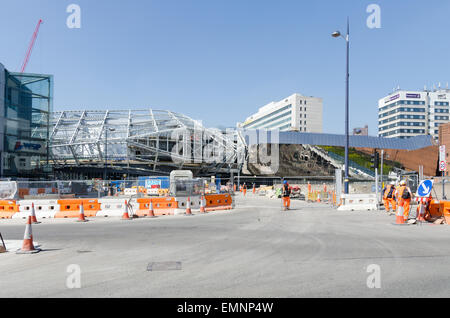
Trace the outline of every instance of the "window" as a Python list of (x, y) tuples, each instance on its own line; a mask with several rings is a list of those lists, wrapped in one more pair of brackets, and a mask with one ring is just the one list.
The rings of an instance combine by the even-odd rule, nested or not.
[[(280, 113), (291, 109), (291, 104), (288, 105), (283, 107), (277, 110), (258, 119), (251, 122), (246, 125), (244, 125), (244, 128), (257, 128), (254, 126), (258, 123), (262, 123), (263, 121), (266, 123), (269, 121), (277, 119), (280, 116), (275, 117), (271, 117), (273, 116)], [(290, 113), (290, 112), (291, 111), (287, 112), (284, 114)]]

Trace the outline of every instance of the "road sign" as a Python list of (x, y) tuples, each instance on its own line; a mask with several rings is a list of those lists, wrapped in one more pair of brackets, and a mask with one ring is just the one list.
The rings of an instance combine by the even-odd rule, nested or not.
[(439, 166), (439, 171), (446, 171), (446, 162), (444, 161), (440, 161)]
[(420, 197), (427, 197), (430, 195), (433, 185), (433, 181), (431, 180), (425, 180), (421, 182), (417, 190), (417, 195)]
[(441, 145), (439, 148), (439, 161), (446, 161), (446, 149), (445, 145)]

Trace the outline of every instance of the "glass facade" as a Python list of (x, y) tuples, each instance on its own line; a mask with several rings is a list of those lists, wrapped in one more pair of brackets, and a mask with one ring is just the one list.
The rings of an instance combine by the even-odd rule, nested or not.
[(1, 115), (3, 140), (2, 163), (2, 177), (36, 178), (45, 177), (49, 171), (48, 158), (48, 141), (50, 136), (49, 125), (49, 121), (53, 106), (53, 76), (47, 75), (9, 72), (6, 70), (0, 76), (5, 76), (4, 87), (4, 104)]

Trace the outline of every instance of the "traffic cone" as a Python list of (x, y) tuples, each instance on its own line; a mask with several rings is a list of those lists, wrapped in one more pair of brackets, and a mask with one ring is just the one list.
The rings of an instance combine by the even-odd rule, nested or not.
[(36, 216), (35, 212), (34, 203), (32, 203), (31, 214), (31, 220), (32, 224), (39, 224), (42, 222), (38, 222)]
[(122, 220), (131, 220), (130, 216), (129, 218), (128, 208), (128, 204), (126, 199), (125, 201), (124, 212), (122, 218)]
[(426, 221), (424, 217), (425, 213), (425, 208), (423, 203), (421, 201), (418, 207), (417, 216), (417, 218), (416, 216), (417, 221)]
[(42, 250), (38, 249), (40, 248), (35, 248), (33, 243), (32, 226), (31, 216), (29, 216), (27, 220), (26, 228), (25, 229), (23, 245), (21, 249), (16, 252), (18, 254), (27, 254), (36, 253)]
[(188, 196), (186, 204), (186, 210), (185, 215), (187, 216), (191, 216), (193, 215), (191, 209), (190, 199)]
[(256, 189), (255, 184), (254, 183), (252, 191), (253, 193), (254, 195), (256, 191)]
[(317, 194), (317, 203), (320, 203), (321, 202), (320, 195), (320, 191), (318, 191)]
[(205, 205), (205, 200), (203, 194), (201, 197), (200, 207), (200, 211), (201, 213), (205, 213), (206, 212)]
[(76, 222), (86, 222), (89, 221), (85, 219), (84, 210), (84, 206), (83, 202), (81, 202), (80, 207), (80, 212), (79, 217)]
[(396, 224), (405, 224), (403, 213), (404, 211), (403, 206), (397, 206), (396, 217)]
[(150, 200), (149, 213), (150, 214), (146, 217), (152, 218), (156, 217), (154, 213), (154, 210), (152, 200)]

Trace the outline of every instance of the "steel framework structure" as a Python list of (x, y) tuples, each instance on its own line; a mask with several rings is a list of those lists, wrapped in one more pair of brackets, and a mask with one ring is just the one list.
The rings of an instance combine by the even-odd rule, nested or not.
[(142, 110), (67, 111), (53, 112), (50, 117), (50, 134), (49, 155), (54, 167), (82, 166), (101, 167), (107, 165), (112, 168), (117, 167), (130, 167), (146, 171), (161, 172), (184, 168), (193, 170), (198, 174), (237, 171), (239, 155), (245, 148), (235, 131), (231, 133), (226, 133), (222, 131), (203, 127), (200, 122), (181, 114), (165, 110), (146, 109)]

